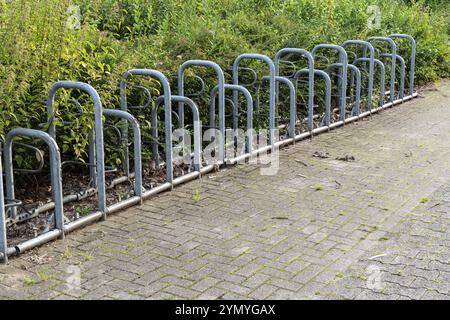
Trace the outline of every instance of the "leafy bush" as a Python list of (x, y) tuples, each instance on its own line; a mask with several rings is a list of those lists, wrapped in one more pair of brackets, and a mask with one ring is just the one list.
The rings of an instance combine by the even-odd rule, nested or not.
[[(316, 44), (327, 42), (339, 43), (348, 39), (364, 39), (372, 35), (387, 35), (395, 32), (410, 33), (418, 42), (416, 78), (421, 83), (450, 75), (448, 37), (450, 32), (448, 2), (444, 0), (396, 0), (212, 0), (21, 0), (11, 1), (1, 0), (0, 5), (0, 133), (3, 140), (5, 132), (16, 126), (36, 128), (39, 123), (46, 122), (45, 100), (49, 87), (57, 80), (75, 80), (89, 83), (99, 92), (105, 107), (115, 108), (119, 106), (118, 83), (123, 72), (131, 68), (156, 68), (173, 79), (181, 62), (192, 58), (213, 60), (220, 64), (227, 73), (228, 80), (233, 59), (242, 52), (261, 52), (272, 56), (282, 47), (299, 47), (310, 49)], [(87, 133), (92, 123), (92, 108), (85, 97), (75, 91), (71, 97), (79, 98), (82, 103), (82, 113), (69, 102), (69, 93), (60, 94), (60, 109), (56, 115), (57, 123), (62, 133), (59, 138), (66, 156), (86, 159)], [(378, 5), (381, 10), (381, 30), (369, 30), (366, 25), (370, 15), (368, 5)], [(78, 24), (77, 11), (81, 15)]]

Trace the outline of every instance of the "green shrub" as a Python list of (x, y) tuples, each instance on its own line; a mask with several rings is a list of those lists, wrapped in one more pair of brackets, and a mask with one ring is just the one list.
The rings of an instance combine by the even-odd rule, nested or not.
[[(0, 0), (0, 132), (2, 140), (6, 131), (18, 126), (36, 128), (39, 123), (46, 122), (45, 100), (49, 87), (57, 80), (75, 80), (90, 83), (99, 93), (105, 107), (115, 108), (119, 106), (118, 85), (122, 73), (130, 68), (156, 68), (173, 79), (180, 64), (189, 58), (216, 60), (224, 69), (230, 82), (230, 66), (237, 55), (244, 52), (261, 52), (271, 56), (282, 47), (299, 47), (310, 49), (316, 44), (326, 42), (338, 43), (351, 38), (364, 39), (372, 35), (386, 35), (396, 32), (408, 33), (415, 37), (418, 44), (416, 77), (420, 83), (450, 76), (450, 51), (448, 41), (450, 28), (448, 2), (444, 0), (398, 1), (384, 0), (182, 0)], [(82, 103), (82, 113), (69, 102), (69, 93), (62, 91), (56, 120), (60, 130), (59, 141), (66, 156), (85, 160), (88, 131), (92, 123), (92, 108), (85, 96), (77, 92), (70, 93)], [(381, 8), (381, 30), (367, 29), (368, 6), (374, 4)], [(79, 27), (70, 28), (68, 24), (74, 17), (73, 5), (78, 6), (81, 14)], [(112, 152), (107, 154), (110, 161), (119, 162), (119, 154)], [(205, 118), (208, 110), (202, 108), (202, 114)]]

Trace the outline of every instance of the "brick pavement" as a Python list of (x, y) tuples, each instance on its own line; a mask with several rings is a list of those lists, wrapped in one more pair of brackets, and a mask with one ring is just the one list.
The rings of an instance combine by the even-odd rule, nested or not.
[[(450, 215), (450, 84), (443, 81), (438, 90), (424, 90), (422, 97), (385, 111), (373, 117), (296, 144), (280, 151), (280, 172), (274, 176), (263, 176), (258, 165), (240, 165), (206, 176), (200, 181), (191, 182), (147, 201), (142, 205), (111, 216), (106, 221), (92, 225), (68, 235), (65, 241), (56, 241), (12, 259), (8, 266), (0, 266), (0, 297), (6, 299), (203, 299), (438, 299), (450, 297), (450, 237), (448, 230)], [(341, 161), (334, 158), (347, 155), (355, 156), (356, 161)], [(329, 158), (312, 157), (316, 151), (329, 153)]]

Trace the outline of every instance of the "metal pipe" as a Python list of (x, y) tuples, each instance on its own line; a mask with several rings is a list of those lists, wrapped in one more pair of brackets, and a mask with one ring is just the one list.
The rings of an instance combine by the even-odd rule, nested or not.
[[(276, 76), (279, 76), (279, 65), (283, 56), (289, 54), (295, 54), (303, 56), (307, 59), (308, 63), (308, 69), (309, 73), (308, 80), (308, 127), (310, 131), (314, 129), (313, 126), (313, 120), (314, 94), (314, 59), (310, 52), (304, 49), (296, 48), (283, 48), (276, 53), (274, 60), (276, 71)], [(277, 100), (278, 98), (278, 87), (277, 85)]]
[[(380, 97), (378, 103), (378, 107), (382, 106), (384, 103), (384, 98), (386, 93), (385, 90), (385, 68), (384, 63), (377, 59), (374, 59), (374, 64), (376, 64), (380, 69)], [(358, 58), (352, 63), (355, 64), (355, 65), (360, 62), (366, 62), (371, 61), (367, 58)]]
[[(18, 136), (23, 136), (40, 139), (44, 141), (48, 145), (50, 157), (51, 180), (53, 200), (55, 204), (54, 214), (55, 218), (55, 227), (61, 231), (61, 238), (64, 238), (63, 226), (64, 222), (63, 205), (63, 197), (61, 171), (61, 163), (59, 147), (54, 139), (50, 135), (45, 132), (37, 130), (21, 128), (17, 128), (11, 130), (5, 137), (4, 157), (5, 179), (7, 190), (6, 194), (8, 199), (15, 199), (14, 180), (12, 149), (13, 139)], [(15, 207), (11, 208), (12, 213)]]
[(391, 65), (391, 70), (390, 89), (390, 101), (392, 102), (394, 101), (395, 91), (395, 76), (396, 62), (396, 58), (397, 54), (396, 53), (397, 47), (395, 43), (391, 38), (381, 37), (370, 37), (368, 40), (369, 42), (374, 41), (378, 41), (385, 42), (389, 44), (391, 48), (391, 54), (390, 52), (392, 62)]
[[(171, 101), (185, 104), (190, 107), (193, 115), (194, 139), (194, 167), (196, 171), (199, 171), (201, 167), (201, 122), (198, 108), (196, 104), (189, 98), (182, 96), (175, 96), (171, 96)], [(153, 134), (155, 139), (157, 139), (158, 132), (156, 123), (157, 121), (156, 114), (157, 116), (157, 110), (159, 106), (166, 98), (165, 96), (161, 96), (157, 98), (155, 103), (155, 107), (152, 113), (152, 126), (154, 129)], [(170, 138), (171, 140), (171, 133)]]
[[(216, 73), (218, 78), (219, 96), (219, 130), (222, 135), (222, 139), (219, 140), (219, 160), (223, 162), (225, 155), (225, 148), (224, 144), (225, 130), (225, 91), (224, 87), (225, 83), (224, 75), (223, 71), (220, 66), (216, 63), (211, 61), (205, 60), (190, 60), (183, 63), (180, 68), (178, 72), (178, 90), (179, 96), (184, 96), (184, 73), (188, 67), (197, 66), (202, 66), (212, 68)], [(178, 112), (180, 119), (180, 127), (184, 129), (184, 103), (181, 99), (178, 105)]]
[[(294, 138), (295, 134), (295, 128), (297, 109), (296, 89), (293, 83), (288, 78), (280, 76), (275, 76), (275, 80), (277, 84), (281, 83), (287, 86), (289, 91), (290, 112), (289, 123), (289, 136)], [(262, 81), (266, 80), (270, 80), (270, 78), (266, 76), (262, 78)]]
[[(354, 116), (356, 112), (356, 116), (358, 116), (360, 112), (360, 105), (361, 85), (361, 73), (359, 69), (354, 65), (352, 64), (348, 64), (347, 66), (350, 71), (354, 73), (356, 76), (356, 87), (355, 91), (356, 91), (355, 103), (355, 107), (352, 111), (352, 116)], [(328, 74), (332, 68), (338, 67), (342, 69), (343, 65), (339, 63), (333, 63), (328, 66), (325, 70)]]
[(3, 178), (2, 163), (1, 143), (0, 145), (0, 252), (3, 256), (3, 263), (7, 263), (8, 261), (7, 248), (6, 225), (6, 217), (5, 206), (3, 190)]
[[(398, 96), (401, 100), (404, 96), (404, 92), (405, 70), (405, 60), (400, 55), (396, 55), (396, 61), (400, 62), (400, 77), (399, 90), (399, 94)], [(392, 56), (389, 54), (380, 54), (381, 57), (386, 57), (390, 58)]]
[(95, 136), (95, 148), (93, 146), (93, 139), (90, 144), (90, 160), (92, 164), (94, 163), (97, 165), (91, 167), (91, 180), (96, 182), (95, 186), (98, 190), (98, 204), (99, 210), (105, 213), (103, 218), (106, 218), (106, 197), (105, 184), (104, 151), (103, 125), (102, 116), (103, 116), (101, 99), (96, 90), (88, 84), (80, 82), (62, 81), (57, 81), (51, 88), (48, 95), (47, 104), (47, 111), (49, 123), (49, 135), (54, 139), (56, 139), (56, 131), (55, 124), (53, 120), (55, 111), (53, 108), (54, 100), (57, 92), (61, 89), (77, 89), (86, 92), (92, 99), (94, 107), (95, 134), (91, 134), (91, 139)]
[[(269, 92), (269, 145), (273, 145), (275, 141), (275, 101), (275, 82), (276, 70), (274, 62), (267, 56), (260, 54), (245, 53), (238, 56), (235, 60), (233, 64), (233, 84), (239, 85), (239, 65), (242, 60), (259, 60), (263, 61), (267, 64), (269, 68), (270, 85)], [(236, 91), (233, 91), (233, 100), (236, 106), (237, 104), (238, 96)]]
[(343, 42), (341, 46), (345, 48), (346, 47), (352, 45), (358, 45), (363, 46), (364, 54), (367, 49), (369, 52), (369, 72), (368, 87), (367, 98), (368, 96), (367, 105), (367, 111), (371, 111), (372, 105), (373, 86), (374, 76), (374, 69), (375, 65), (374, 58), (374, 48), (370, 42), (361, 40), (348, 40), (344, 42)]
[[(247, 139), (246, 144), (246, 148), (247, 152), (251, 152), (253, 145), (253, 100), (251, 95), (249, 91), (245, 87), (241, 85), (225, 84), (223, 89), (228, 90), (237, 91), (242, 93), (246, 99), (247, 103), (247, 128), (246, 137)], [(211, 91), (211, 95), (210, 96), (211, 100), (210, 109), (210, 126), (211, 128), (215, 127), (214, 114), (215, 116), (215, 96), (219, 89), (219, 86), (215, 86)], [(236, 139), (237, 137), (237, 119), (233, 119), (233, 130), (234, 128)], [(236, 108), (235, 114), (237, 115), (238, 106), (233, 103), (235, 110)], [(223, 140), (225, 137), (222, 137)]]
[(18, 253), (22, 253), (33, 248), (41, 245), (55, 239), (64, 237), (64, 231), (59, 229), (54, 229), (39, 236), (24, 242), (15, 246), (17, 254)]
[(415, 67), (415, 62), (416, 48), (417, 46), (415, 40), (412, 36), (405, 34), (392, 34), (388, 37), (393, 39), (396, 38), (403, 38), (408, 39), (411, 45), (410, 69), (409, 90), (409, 95), (413, 95), (414, 93), (414, 87)]
[[(331, 81), (330, 77), (325, 71), (317, 69), (312, 70), (316, 76), (322, 77), (325, 82), (326, 87), (325, 96), (325, 118), (324, 116), (325, 121), (323, 123), (326, 127), (330, 126), (331, 120)], [(297, 71), (295, 75), (294, 76), (296, 79), (301, 76), (309, 73), (309, 69), (304, 69)]]
[(340, 120), (345, 120), (346, 116), (346, 98), (347, 76), (347, 71), (348, 59), (347, 54), (345, 50), (342, 46), (330, 44), (320, 44), (315, 46), (311, 52), (314, 59), (316, 52), (320, 49), (329, 49), (337, 51), (339, 54), (339, 61), (342, 65), (339, 81), (340, 85), (340, 91), (339, 95), (340, 99)]
[[(127, 106), (126, 89), (127, 81), (131, 75), (144, 76), (156, 79), (160, 82), (163, 89), (165, 110), (165, 125), (166, 147), (166, 178), (169, 183), (172, 183), (173, 179), (173, 161), (172, 138), (172, 119), (171, 90), (169, 82), (165, 75), (159, 71), (150, 69), (131, 69), (124, 73), (120, 84), (121, 110), (127, 111)], [(129, 164), (128, 143), (125, 150), (125, 167), (127, 175), (129, 175)], [(122, 135), (126, 142), (128, 139), (128, 126), (124, 126)]]
[(112, 117), (117, 117), (123, 119), (127, 121), (131, 124), (133, 128), (134, 146), (134, 162), (135, 172), (134, 191), (135, 195), (139, 197), (142, 203), (142, 194), (143, 190), (142, 183), (142, 166), (141, 143), (141, 134), (140, 127), (139, 123), (136, 118), (127, 112), (121, 110), (106, 109), (102, 110), (104, 115)]

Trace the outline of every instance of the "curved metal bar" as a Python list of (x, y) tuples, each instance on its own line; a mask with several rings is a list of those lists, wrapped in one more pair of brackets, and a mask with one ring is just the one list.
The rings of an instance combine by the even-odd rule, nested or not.
[[(405, 65), (405, 61), (402, 56), (396, 55), (396, 62), (397, 60), (400, 64), (400, 78), (399, 89), (399, 93), (398, 95), (399, 99), (403, 99), (404, 98), (404, 94), (405, 70), (406, 69)], [(389, 54), (380, 54), (381, 57), (386, 57), (391, 58), (391, 55)]]
[[(225, 84), (224, 86), (225, 90), (229, 90), (241, 92), (247, 100), (247, 127), (246, 138), (247, 136), (246, 151), (249, 153), (253, 151), (253, 144), (252, 146), (253, 138), (253, 100), (250, 92), (245, 87), (241, 85)], [(211, 90), (211, 100), (212, 102), (210, 112), (210, 126), (212, 129), (215, 125), (214, 114), (215, 116), (215, 96), (218, 91), (218, 85)], [(233, 121), (233, 128), (236, 135), (237, 133), (238, 126), (237, 121), (237, 116)], [(233, 103), (234, 108), (238, 109), (238, 106)], [(237, 110), (236, 110), (235, 114), (237, 114)]]
[[(373, 86), (374, 76), (374, 71), (375, 63), (374, 61), (375, 57), (374, 48), (370, 42), (361, 40), (348, 40), (344, 42), (343, 41), (342, 46), (344, 48), (351, 45), (358, 45), (363, 46), (364, 49), (363, 53), (364, 52), (368, 50), (370, 55), (369, 56), (369, 69), (368, 90), (367, 94), (368, 96), (367, 104), (368, 106), (368, 110), (366, 111), (371, 111), (372, 105)], [(354, 61), (358, 60), (356, 58)]]
[[(374, 59), (374, 64), (379, 66), (380, 70), (380, 97), (378, 103), (378, 107), (380, 107), (384, 104), (385, 90), (385, 68), (384, 63), (377, 59)], [(368, 58), (359, 58), (353, 62), (355, 65), (360, 62), (368, 62), (371, 60)]]
[(90, 177), (94, 184), (94, 188), (98, 189), (98, 204), (99, 210), (103, 212), (105, 219), (107, 209), (106, 202), (105, 179), (104, 156), (104, 143), (103, 132), (102, 109), (102, 105), (100, 97), (95, 89), (88, 84), (80, 82), (62, 81), (57, 81), (51, 88), (48, 95), (47, 106), (47, 111), (49, 123), (49, 134), (54, 140), (56, 137), (56, 128), (53, 120), (54, 114), (53, 106), (55, 97), (58, 90), (63, 89), (77, 89), (86, 92), (92, 99), (94, 106), (94, 113), (95, 131), (90, 133), (89, 154), (90, 162), (91, 164), (95, 163), (97, 165), (90, 167)]
[[(187, 105), (191, 108), (193, 116), (194, 138), (194, 166), (195, 170), (200, 172), (201, 168), (201, 127), (199, 111), (197, 105), (189, 98), (182, 96), (172, 95), (171, 98), (172, 102), (182, 103)], [(153, 133), (155, 139), (157, 139), (158, 134), (157, 127), (157, 110), (159, 106), (166, 98), (165, 96), (161, 96), (156, 99), (155, 104), (155, 108), (152, 114), (152, 127), (154, 128)], [(171, 134), (166, 136), (166, 146), (169, 139), (173, 139)]]
[[(13, 164), (12, 149), (13, 139), (17, 136), (23, 136), (35, 138), (43, 140), (49, 146), (50, 159), (51, 181), (52, 186), (53, 200), (55, 204), (54, 211), (56, 229), (61, 230), (61, 238), (64, 238), (64, 234), (63, 195), (62, 186), (61, 165), (61, 161), (59, 148), (56, 142), (51, 136), (45, 132), (37, 130), (21, 128), (17, 128), (12, 130), (7, 134), (5, 139), (4, 156), (5, 177), (6, 189), (6, 197), (9, 199), (15, 199), (14, 181)], [(16, 207), (11, 207), (11, 218), (15, 218), (17, 214)]]
[(150, 91), (147, 87), (140, 85), (132, 85), (133, 88), (142, 90), (143, 91), (147, 94), (148, 98), (147, 102), (143, 105), (139, 106), (130, 106), (127, 108), (132, 109), (145, 109), (149, 107), (151, 105), (152, 101), (152, 96)]
[[(356, 75), (356, 87), (355, 91), (356, 91), (355, 103), (355, 107), (352, 112), (352, 116), (359, 116), (360, 112), (361, 87), (361, 73), (359, 69), (354, 65), (352, 64), (348, 64), (347, 66), (350, 70), (350, 71)], [(324, 70), (328, 73), (332, 68), (337, 68), (335, 67), (341, 68), (343, 67), (341, 63), (334, 63), (330, 65)], [(371, 110), (366, 110), (369, 111)]]
[(350, 60), (349, 56), (352, 56), (354, 61), (356, 58), (357, 60), (357, 55), (356, 53), (352, 51), (346, 50), (348, 57), (349, 62)]
[(192, 93), (186, 93), (185, 96), (191, 98), (196, 97), (201, 95), (205, 92), (206, 86), (205, 82), (204, 81), (201, 77), (197, 75), (193, 75), (192, 77), (198, 80), (200, 80), (199, 81), (201, 85), (201, 89), (196, 92)]
[(287, 79), (292, 78), (293, 78), (295, 74), (296, 70), (296, 66), (295, 63), (287, 60), (279, 60), (279, 64), (283, 64), (288, 65), (294, 70), (292, 74), (288, 75), (284, 75), (284, 77), (289, 78)]
[(130, 123), (133, 127), (134, 147), (134, 158), (135, 176), (134, 191), (136, 196), (140, 197), (142, 203), (142, 196), (143, 192), (142, 185), (142, 167), (141, 144), (141, 134), (140, 127), (139, 123), (136, 118), (127, 112), (120, 110), (108, 109), (104, 109), (103, 114), (107, 116), (120, 118), (124, 119)]
[[(326, 126), (330, 126), (331, 120), (331, 79), (330, 77), (325, 71), (317, 69), (314, 69), (314, 74), (323, 78), (325, 82), (326, 87), (325, 104), (325, 115), (323, 123)], [(302, 69), (298, 71), (297, 71), (295, 75), (295, 79), (301, 76), (309, 74), (309, 69)]]
[(346, 98), (347, 76), (347, 71), (348, 59), (347, 54), (345, 50), (342, 46), (330, 44), (319, 44), (314, 47), (311, 53), (314, 58), (318, 50), (323, 49), (328, 49), (337, 51), (339, 54), (339, 61), (342, 65), (340, 74), (341, 78), (338, 79), (338, 86), (340, 87), (340, 91), (339, 95), (340, 99), (340, 119), (341, 121), (345, 120), (346, 116)]
[(397, 47), (395, 43), (391, 38), (383, 37), (371, 37), (367, 39), (369, 42), (374, 41), (378, 41), (385, 42), (389, 44), (391, 48), (391, 61), (392, 59), (391, 68), (390, 91), (390, 100), (392, 103), (395, 99), (394, 100), (395, 92), (395, 81), (396, 57), (396, 53)]
[[(166, 146), (166, 179), (172, 186), (173, 182), (173, 161), (172, 138), (172, 107), (171, 90), (169, 82), (165, 75), (157, 70), (147, 69), (131, 69), (124, 73), (120, 84), (121, 100), (121, 110), (127, 111), (126, 90), (126, 80), (132, 75), (150, 77), (158, 80), (162, 86), (164, 95), (165, 115), (165, 124)], [(128, 177), (130, 175), (129, 164), (129, 160), (128, 143), (125, 152), (124, 169)], [(124, 126), (122, 135), (125, 141), (128, 141), (128, 126)]]
[[(285, 77), (280, 76), (276, 76), (275, 79), (277, 83), (281, 83), (287, 86), (289, 90), (290, 107), (289, 128), (289, 137), (291, 138), (295, 137), (295, 129), (297, 110), (296, 111), (297, 103), (296, 89), (295, 87), (291, 80)], [(269, 76), (268, 78), (267, 76), (262, 78), (262, 80), (269, 80)], [(295, 78), (295, 74), (294, 72), (294, 76)]]
[(31, 145), (25, 143), (15, 142), (14, 141), (14, 145), (18, 145), (28, 149), (30, 149), (36, 152), (39, 156), (39, 167), (36, 169), (15, 169), (14, 171), (18, 173), (41, 173), (44, 167), (44, 159), (43, 152), (39, 149), (38, 148)]
[(411, 45), (411, 54), (410, 69), (409, 90), (409, 94), (412, 96), (414, 93), (414, 87), (415, 67), (415, 62), (416, 48), (417, 46), (414, 38), (411, 36), (407, 34), (392, 34), (387, 37), (394, 39), (395, 38), (401, 38), (408, 39)]
[[(188, 67), (197, 66), (202, 66), (212, 68), (216, 73), (218, 78), (219, 94), (219, 130), (223, 137), (219, 140), (219, 160), (223, 162), (225, 157), (225, 145), (224, 141), (225, 133), (225, 95), (224, 88), (225, 82), (223, 70), (221, 68), (217, 63), (207, 60), (188, 60), (182, 64), (178, 72), (178, 90), (179, 96), (184, 96), (184, 75), (185, 71)], [(178, 110), (179, 115), (180, 119), (180, 127), (183, 128), (184, 126), (184, 103), (183, 99), (179, 99)]]
[(240, 85), (247, 88), (248, 87), (255, 87), (258, 81), (258, 77), (257, 73), (254, 69), (247, 67), (239, 67), (239, 70), (243, 70), (248, 71), (253, 74), (253, 81), (249, 83), (241, 83)]
[[(274, 132), (275, 128), (275, 106), (276, 98), (275, 89), (275, 84), (276, 68), (274, 63), (268, 56), (260, 54), (245, 53), (238, 56), (235, 60), (233, 64), (233, 84), (239, 85), (239, 65), (241, 61), (245, 59), (252, 60), (259, 60), (263, 61), (268, 65), (269, 69), (270, 84), (269, 93), (269, 143), (273, 148), (275, 141), (275, 136)], [(237, 106), (238, 95), (235, 90), (233, 93), (233, 100)]]
[[(279, 65), (281, 57), (288, 54), (295, 54), (303, 56), (307, 59), (308, 63), (308, 68), (309, 72), (308, 77), (308, 127), (310, 131), (313, 130), (313, 118), (314, 96), (314, 59), (312, 54), (308, 51), (304, 49), (296, 48), (283, 48), (277, 52), (274, 59), (276, 70), (276, 75), (279, 76)], [(277, 99), (278, 97), (278, 86), (277, 88)]]

